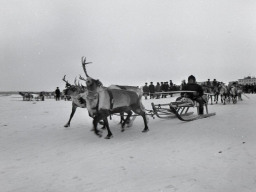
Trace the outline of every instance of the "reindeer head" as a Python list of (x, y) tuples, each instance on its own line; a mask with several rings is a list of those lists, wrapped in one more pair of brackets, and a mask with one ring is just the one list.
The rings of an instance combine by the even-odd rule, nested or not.
[(86, 62), (86, 57), (82, 57), (82, 66), (85, 74), (87, 78), (86, 79), (84, 78), (80, 75), (80, 79), (86, 81), (86, 85), (88, 90), (92, 91), (96, 91), (100, 88), (102, 87), (102, 83), (98, 80), (91, 78), (88, 74), (86, 69), (86, 65), (91, 63), (93, 62)]
[(82, 86), (81, 85), (76, 83), (76, 78), (74, 81), (74, 85), (72, 85), (65, 80), (65, 78), (66, 74), (63, 79), (64, 82), (66, 82), (66, 89), (63, 90), (64, 95), (74, 97), (86, 91), (86, 87)]

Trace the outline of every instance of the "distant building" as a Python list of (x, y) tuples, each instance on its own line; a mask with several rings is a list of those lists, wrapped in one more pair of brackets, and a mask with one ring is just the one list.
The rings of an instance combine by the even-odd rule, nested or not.
[(237, 85), (238, 81), (231, 81), (227, 84), (229, 85), (233, 85), (231, 84), (236, 83)]
[(238, 84), (242, 85), (251, 84), (256, 84), (256, 78), (255, 77), (251, 77), (249, 76), (247, 77), (246, 77), (242, 79), (238, 79)]

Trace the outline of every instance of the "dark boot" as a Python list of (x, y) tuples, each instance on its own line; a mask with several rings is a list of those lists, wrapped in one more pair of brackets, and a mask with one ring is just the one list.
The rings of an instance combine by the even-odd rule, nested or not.
[(204, 107), (203, 106), (199, 106), (199, 115), (203, 115), (204, 113)]

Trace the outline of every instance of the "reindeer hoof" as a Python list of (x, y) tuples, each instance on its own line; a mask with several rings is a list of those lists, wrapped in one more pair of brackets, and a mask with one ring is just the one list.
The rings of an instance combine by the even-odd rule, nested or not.
[(106, 139), (110, 139), (114, 136), (112, 135), (108, 135), (104, 138)]
[(94, 133), (99, 137), (102, 137), (102, 132), (100, 131), (98, 131)]
[(142, 132), (144, 133), (149, 131), (148, 127), (146, 130), (145, 128)]
[(64, 127), (71, 127), (69, 126), (71, 125), (68, 124), (64, 125)]

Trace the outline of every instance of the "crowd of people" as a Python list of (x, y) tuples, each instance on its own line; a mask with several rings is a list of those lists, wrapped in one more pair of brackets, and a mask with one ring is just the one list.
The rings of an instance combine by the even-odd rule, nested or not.
[(243, 86), (243, 91), (244, 93), (248, 93), (255, 94), (256, 92), (256, 84), (255, 83), (253, 84), (247, 84)]
[[(145, 99), (148, 99), (148, 97), (151, 99), (155, 98), (157, 99), (162, 98), (166, 98), (169, 94), (172, 98), (172, 94), (166, 92), (174, 91), (183, 90), (184, 86), (187, 84), (185, 80), (182, 80), (181, 84), (179, 85), (174, 85), (171, 79), (168, 84), (168, 82), (158, 82), (155, 84), (152, 82), (148, 85), (147, 81), (143, 87), (143, 91)], [(203, 88), (204, 92), (209, 93), (212, 88), (214, 87), (218, 87), (222, 84), (225, 84), (222, 82), (220, 82), (215, 79), (214, 78), (211, 82), (209, 78), (207, 81), (201, 83), (197, 83), (200, 84)], [(255, 83), (253, 84), (239, 85), (236, 83), (232, 83), (234, 84), (230, 84), (227, 86), (235, 85), (243, 90), (244, 93), (256, 93), (256, 85)]]
[(168, 94), (169, 95), (172, 97), (172, 94), (169, 94), (165, 92), (171, 91), (175, 91), (180, 90), (180, 86), (173, 84), (172, 80), (170, 80), (168, 84), (168, 81), (164, 82), (157, 82), (155, 86), (151, 81), (150, 84), (146, 83), (145, 84), (143, 87), (143, 92), (146, 100), (149, 96), (150, 99), (155, 98), (157, 99), (162, 98), (166, 98)]

